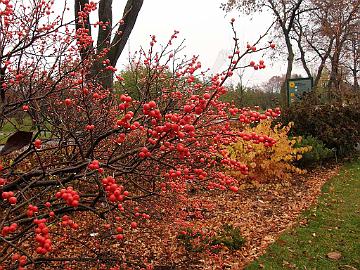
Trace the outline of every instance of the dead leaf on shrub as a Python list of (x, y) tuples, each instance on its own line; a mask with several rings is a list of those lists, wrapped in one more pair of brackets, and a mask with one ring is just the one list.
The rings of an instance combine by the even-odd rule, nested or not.
[(331, 252), (327, 254), (327, 257), (333, 260), (339, 260), (342, 256), (340, 252)]
[(22, 131), (17, 131), (9, 137), (6, 142), (3, 148), (1, 149), (0, 154), (1, 155), (5, 155), (10, 153), (16, 150), (18, 150), (30, 144), (32, 137), (33, 133), (32, 132)]

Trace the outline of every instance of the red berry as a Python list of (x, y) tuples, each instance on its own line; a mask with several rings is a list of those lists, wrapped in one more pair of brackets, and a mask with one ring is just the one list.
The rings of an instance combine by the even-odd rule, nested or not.
[(184, 108), (184, 112), (186, 113), (190, 113), (192, 111), (192, 107), (189, 105), (185, 105)]
[(15, 197), (10, 197), (9, 199), (9, 203), (13, 205), (15, 205), (17, 202), (17, 198)]
[(4, 185), (7, 181), (5, 180), (7, 179), (1, 178), (0, 179), (0, 186)]
[(66, 106), (70, 106), (72, 104), (72, 100), (68, 98), (66, 99), (65, 100), (65, 104)]
[(210, 97), (211, 97), (209, 93), (205, 93), (204, 96), (205, 99), (210, 99)]
[(117, 236), (116, 234), (116, 239), (119, 240), (123, 240), (124, 236), (122, 234), (118, 234)]
[(147, 104), (151, 107), (149, 108), (155, 108), (156, 106), (156, 105), (155, 101), (151, 101)]
[(12, 260), (15, 261), (19, 260), (20, 258), (20, 254), (16, 253), (12, 256)]
[(34, 142), (35, 149), (36, 148), (38, 149), (41, 148), (42, 141), (40, 139), (36, 139)]

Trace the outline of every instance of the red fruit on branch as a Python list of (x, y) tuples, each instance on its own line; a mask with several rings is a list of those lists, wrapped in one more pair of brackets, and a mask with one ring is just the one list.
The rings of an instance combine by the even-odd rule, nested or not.
[(85, 129), (89, 131), (90, 131), (94, 130), (95, 126), (93, 125), (86, 125)]
[(17, 202), (17, 198), (15, 197), (10, 197), (8, 200), (11, 205), (15, 205)]
[(36, 139), (34, 142), (34, 145), (36, 149), (40, 149), (42, 144), (42, 141), (40, 139)]
[(117, 234), (116, 237), (117, 240), (123, 240), (124, 239), (124, 235), (122, 234)]
[(64, 102), (66, 106), (70, 106), (72, 104), (72, 100), (68, 98), (67, 99), (66, 98)]
[(4, 184), (8, 181), (6, 179), (2, 178), (0, 178), (0, 186), (6, 185)]

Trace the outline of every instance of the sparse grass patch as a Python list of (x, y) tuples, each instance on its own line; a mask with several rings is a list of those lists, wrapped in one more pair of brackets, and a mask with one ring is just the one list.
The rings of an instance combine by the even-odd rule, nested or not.
[[(324, 269), (329, 270), (334, 269), (360, 269), (360, 159), (357, 160), (344, 166), (339, 174), (324, 185), (321, 196), (317, 205), (304, 213), (301, 218), (300, 225), (284, 234), (273, 244), (268, 249), (266, 253), (256, 261), (249, 265), (246, 269), (250, 270), (255, 269)], [(342, 257), (338, 259), (330, 259), (327, 255), (331, 252), (335, 252)]]

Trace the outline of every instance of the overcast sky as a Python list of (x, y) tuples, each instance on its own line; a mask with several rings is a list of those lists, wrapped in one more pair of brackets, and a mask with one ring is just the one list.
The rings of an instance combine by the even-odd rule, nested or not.
[[(224, 56), (231, 50), (233, 44), (231, 27), (229, 22), (233, 16), (236, 20), (235, 24), (241, 43), (245, 46), (247, 42), (251, 43), (258, 39), (260, 35), (264, 33), (272, 21), (271, 15), (265, 12), (252, 18), (241, 14), (238, 12), (227, 14), (220, 9), (220, 5), (224, 0), (144, 0), (144, 4), (125, 50), (120, 59), (117, 67), (121, 69), (127, 63), (128, 57), (128, 51), (134, 52), (142, 46), (147, 47), (150, 40), (150, 35), (156, 35), (159, 43), (166, 43), (174, 30), (180, 31), (178, 40), (185, 39), (186, 50), (183, 52), (189, 56), (195, 55), (199, 55), (204, 68), (210, 68), (215, 72), (219, 71), (221, 64), (225, 62)], [(266, 55), (258, 54), (253, 58), (249, 58), (245, 61), (264, 59), (267, 66), (266, 70), (256, 71), (250, 69), (245, 72), (245, 84), (250, 85), (260, 84), (275, 75), (280, 75), (286, 72), (286, 64), (279, 61), (270, 61)], [(113, 0), (113, 9), (114, 21), (118, 21), (121, 18), (126, 0)], [(271, 40), (270, 36), (263, 41), (265, 42)], [(233, 78), (234, 82), (237, 78)]]

